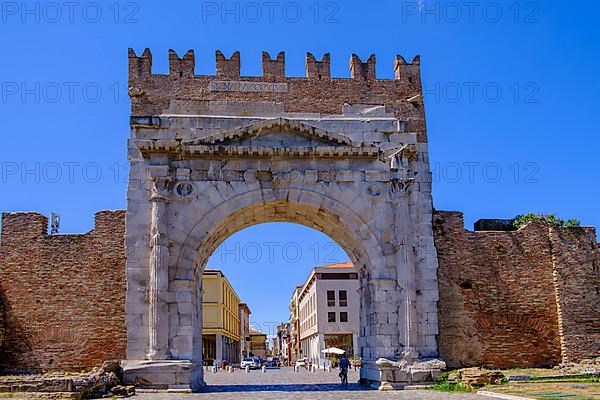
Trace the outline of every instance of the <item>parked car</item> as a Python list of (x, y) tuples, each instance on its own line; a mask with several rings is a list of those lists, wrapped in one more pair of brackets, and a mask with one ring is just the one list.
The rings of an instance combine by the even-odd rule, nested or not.
[(276, 367), (280, 367), (281, 365), (278, 357), (268, 357), (266, 362), (263, 364), (267, 367), (275, 368)]
[(306, 357), (305, 358), (301, 358), (297, 360), (296, 359), (295, 366), (298, 367), (306, 367), (308, 363), (308, 361)]
[(240, 364), (240, 368), (244, 370), (247, 366), (251, 369), (257, 369), (261, 368), (261, 363), (259, 359), (257, 358), (243, 358)]

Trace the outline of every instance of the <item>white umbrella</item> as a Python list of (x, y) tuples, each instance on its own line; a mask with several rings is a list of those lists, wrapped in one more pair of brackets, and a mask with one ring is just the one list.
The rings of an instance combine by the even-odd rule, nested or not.
[(323, 353), (328, 354), (335, 354), (340, 355), (345, 353), (345, 351), (341, 349), (335, 347), (332, 347), (322, 350)]

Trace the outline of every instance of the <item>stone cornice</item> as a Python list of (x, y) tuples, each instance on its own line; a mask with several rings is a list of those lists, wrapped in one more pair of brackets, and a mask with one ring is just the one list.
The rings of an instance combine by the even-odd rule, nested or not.
[(306, 157), (329, 158), (347, 157), (368, 158), (378, 159), (380, 151), (376, 146), (363, 146), (359, 147), (345, 146), (305, 146), (283, 147), (249, 146), (188, 144), (173, 140), (138, 140), (134, 142), (144, 157), (149, 157), (149, 155), (158, 153), (167, 154), (175, 159), (181, 159), (211, 156), (250, 157), (252, 158), (257, 157), (286, 156), (300, 158)]

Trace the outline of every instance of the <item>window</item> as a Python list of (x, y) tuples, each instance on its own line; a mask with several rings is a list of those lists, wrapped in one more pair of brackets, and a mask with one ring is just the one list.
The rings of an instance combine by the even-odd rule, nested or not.
[(340, 312), (340, 322), (348, 322), (348, 313), (346, 312)]
[(328, 290), (327, 293), (327, 303), (328, 307), (334, 307), (335, 305), (335, 291), (331, 290)]
[(339, 306), (342, 307), (347, 307), (347, 291), (345, 290), (340, 290), (339, 293)]
[(334, 312), (328, 312), (328, 321), (329, 323), (333, 323), (336, 322), (336, 313)]

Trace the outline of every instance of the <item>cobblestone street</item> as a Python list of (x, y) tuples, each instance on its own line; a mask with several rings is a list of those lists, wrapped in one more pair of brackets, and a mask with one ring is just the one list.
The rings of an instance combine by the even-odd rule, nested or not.
[(257, 400), (262, 399), (284, 399), (291, 398), (299, 400), (383, 399), (443, 400), (448, 399), (463, 400), (486, 399), (486, 397), (473, 394), (448, 394), (430, 391), (418, 391), (414, 390), (383, 392), (365, 388), (355, 383), (358, 379), (358, 372), (353, 371), (349, 372), (349, 385), (344, 388), (340, 385), (336, 370), (329, 372), (319, 371), (312, 373), (305, 370), (295, 372), (289, 367), (279, 369), (269, 369), (266, 374), (258, 370), (253, 370), (248, 374), (237, 369), (233, 374), (225, 372), (216, 373), (206, 372), (205, 379), (208, 385), (206, 393), (192, 394), (183, 394), (160, 392), (140, 392), (135, 398), (152, 400), (173, 399), (217, 399), (226, 400), (247, 397)]

